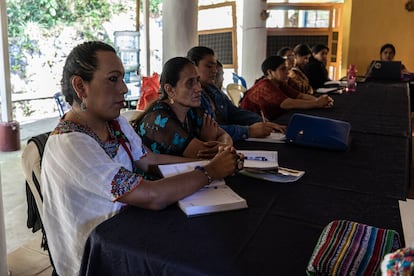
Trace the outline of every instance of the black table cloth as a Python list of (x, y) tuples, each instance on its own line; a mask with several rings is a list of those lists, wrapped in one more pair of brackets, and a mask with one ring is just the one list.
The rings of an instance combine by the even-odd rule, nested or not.
[(346, 121), (351, 124), (353, 132), (359, 132), (383, 135), (409, 137), (411, 134), (410, 123), (410, 105), (409, 96), (410, 92), (408, 83), (391, 83), (385, 84), (381, 83), (369, 82), (358, 85), (357, 92), (344, 93), (340, 95), (336, 94), (329, 95), (334, 99), (334, 104), (333, 108), (325, 109), (295, 110), (287, 112), (275, 121), (284, 124), (288, 124), (291, 114), (295, 112)]
[[(355, 94), (335, 96), (335, 109), (306, 111), (310, 114), (348, 121), (352, 126), (352, 143), (349, 151), (339, 152), (308, 148), (284, 144), (242, 142), (235, 145), (240, 149), (270, 149), (279, 151), (279, 165), (307, 171), (305, 175), (295, 183), (275, 183), (238, 175), (226, 178), (226, 182), (233, 190), (246, 199), (249, 207), (246, 209), (188, 218), (175, 204), (157, 212), (131, 207), (96, 227), (87, 242), (82, 263), (81, 275), (305, 275), (306, 267), (323, 227), (334, 219), (346, 219), (378, 227), (395, 229), (403, 239), (398, 199), (405, 199), (409, 181), (410, 148), (411, 140), (407, 88), (402, 84), (368, 84), (359, 87)], [(280, 120), (287, 122), (293, 111), (284, 115)], [(362, 103), (372, 98), (370, 105)]]

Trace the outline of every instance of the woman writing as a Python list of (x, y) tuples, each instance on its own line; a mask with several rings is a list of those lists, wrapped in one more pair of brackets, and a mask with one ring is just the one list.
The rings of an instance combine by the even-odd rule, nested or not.
[(271, 122), (263, 122), (263, 118), (257, 114), (240, 108), (234, 105), (224, 93), (215, 86), (215, 82), (217, 71), (217, 59), (213, 50), (210, 48), (202, 46), (197, 46), (190, 49), (187, 53), (187, 58), (195, 64), (203, 90), (201, 107), (209, 113), (232, 138), (234, 142), (250, 138), (262, 138), (270, 135), (271, 132), (276, 131), (284, 132), (285, 127)]
[(218, 125), (212, 118), (200, 109), (202, 88), (199, 79), (195, 66), (191, 61), (183, 57), (175, 57), (166, 62), (161, 75), (160, 84), (161, 99), (151, 106), (144, 114), (133, 123), (133, 127), (142, 138), (144, 144), (148, 147), (155, 153), (160, 153), (197, 158), (211, 158), (217, 153), (219, 146), (232, 146), (232, 138), (222, 129)]
[(329, 108), (333, 106), (333, 99), (326, 95), (317, 98), (311, 95), (301, 93), (287, 85), (288, 75), (288, 71), (284, 59), (279, 56), (269, 56), (262, 64), (263, 77), (256, 82), (254, 86), (247, 91), (244, 98), (242, 99), (241, 106), (243, 108), (259, 114), (263, 112), (265, 117), (273, 121), (285, 111), (283, 110), (294, 109)]
[(159, 210), (198, 190), (215, 178), (220, 178), (233, 174), (235, 170), (237, 155), (234, 149), (230, 147), (220, 149), (218, 153), (205, 168), (197, 167), (193, 171), (180, 175), (155, 181), (148, 181), (133, 171), (137, 168), (146, 172), (151, 165), (185, 161), (182, 157), (154, 154), (143, 146), (140, 139), (126, 119), (119, 115), (124, 103), (124, 95), (128, 90), (123, 80), (124, 68), (113, 47), (101, 42), (86, 42), (75, 47), (68, 56), (63, 70), (62, 91), (66, 99), (72, 107), (71, 111), (65, 114), (49, 137), (45, 149), (42, 164), (42, 181), (44, 222), (50, 251), (58, 275), (78, 275), (85, 242), (91, 231), (101, 222), (115, 215), (127, 204), (148, 209)]

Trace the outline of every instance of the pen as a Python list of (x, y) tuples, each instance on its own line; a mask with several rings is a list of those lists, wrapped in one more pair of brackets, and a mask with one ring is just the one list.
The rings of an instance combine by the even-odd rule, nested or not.
[(246, 156), (245, 159), (248, 160), (264, 161), (268, 161), (269, 160), (265, 157), (261, 156)]
[(266, 121), (263, 111), (262, 110), (260, 111), (263, 122), (264, 124)]

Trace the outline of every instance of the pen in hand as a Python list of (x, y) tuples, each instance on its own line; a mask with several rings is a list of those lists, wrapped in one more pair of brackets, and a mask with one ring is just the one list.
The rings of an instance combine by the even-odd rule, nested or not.
[(262, 110), (260, 111), (263, 123), (266, 123), (266, 121), (263, 111)]

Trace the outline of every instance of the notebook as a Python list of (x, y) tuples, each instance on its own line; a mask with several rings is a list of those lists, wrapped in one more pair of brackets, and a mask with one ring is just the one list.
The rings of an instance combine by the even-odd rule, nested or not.
[[(228, 186), (225, 183), (224, 179), (216, 179), (211, 184), (204, 187), (192, 194), (178, 201), (179, 208), (189, 217), (197, 216), (207, 214), (226, 211), (248, 208), (246, 200), (241, 197)], [(164, 177), (168, 177), (190, 171), (194, 170), (194, 167), (198, 165), (203, 166), (209, 162), (208, 160), (199, 161), (182, 163), (163, 165), (158, 165), (161, 172)]]
[(373, 60), (367, 72), (366, 77), (367, 80), (377, 80), (396, 81), (400, 81), (401, 79), (401, 68), (402, 64), (401, 61), (385, 61)]

